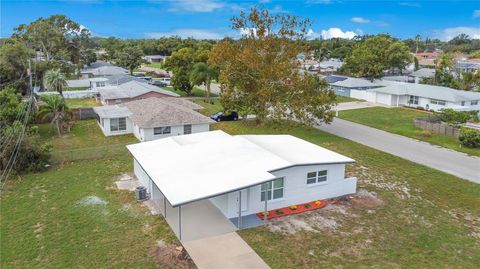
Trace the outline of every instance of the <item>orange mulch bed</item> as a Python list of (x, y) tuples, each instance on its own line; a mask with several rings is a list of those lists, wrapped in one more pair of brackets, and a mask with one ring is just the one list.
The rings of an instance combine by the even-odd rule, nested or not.
[[(281, 208), (273, 210), (267, 211), (267, 220), (271, 219), (289, 215), (296, 214), (321, 208), (325, 207), (327, 204), (327, 202), (323, 200), (318, 200), (312, 202)], [(255, 214), (262, 220), (264, 220), (264, 212), (262, 212)]]

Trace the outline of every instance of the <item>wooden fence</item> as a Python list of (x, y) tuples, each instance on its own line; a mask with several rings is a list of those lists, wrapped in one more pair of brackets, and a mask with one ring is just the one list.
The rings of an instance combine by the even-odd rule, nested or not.
[(429, 118), (415, 118), (414, 121), (414, 125), (415, 127), (430, 131), (431, 133), (440, 134), (448, 136), (452, 136), (458, 138), (460, 130), (460, 128), (455, 126), (450, 125), (446, 123), (441, 122), (437, 120)]

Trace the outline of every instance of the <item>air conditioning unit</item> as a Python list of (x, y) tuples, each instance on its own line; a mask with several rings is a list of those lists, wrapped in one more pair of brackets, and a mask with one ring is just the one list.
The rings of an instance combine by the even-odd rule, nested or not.
[(135, 195), (137, 200), (139, 201), (143, 201), (148, 199), (147, 193), (147, 189), (143, 186), (140, 186), (135, 189)]

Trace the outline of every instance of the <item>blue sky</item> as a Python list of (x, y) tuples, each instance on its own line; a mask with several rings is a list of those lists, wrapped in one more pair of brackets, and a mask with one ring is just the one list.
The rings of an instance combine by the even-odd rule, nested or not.
[(0, 37), (10, 36), (14, 27), (22, 23), (28, 23), (41, 16), (46, 17), (53, 14), (64, 14), (91, 30), (96, 36), (130, 38), (156, 38), (161, 36), (178, 35), (182, 37), (209, 38), (219, 39), (225, 36), (238, 37), (239, 33), (231, 31), (229, 19), (243, 10), (248, 10), (252, 5), (260, 4), (275, 12), (288, 13), (310, 18), (313, 22), (310, 33), (310, 37), (351, 37), (357, 34), (365, 34), (388, 33), (400, 38), (412, 37), (419, 33), (422, 37), (434, 37), (446, 40), (463, 32), (480, 39), (480, 1), (340, 1), (330, 0), (276, 1), (272, 0), (248, 1), (202, 0), (179, 0), (175, 1), (163, 0), (135, 1), (72, 0), (52, 1), (41, 0), (33, 1), (17, 1), (1, 0)]

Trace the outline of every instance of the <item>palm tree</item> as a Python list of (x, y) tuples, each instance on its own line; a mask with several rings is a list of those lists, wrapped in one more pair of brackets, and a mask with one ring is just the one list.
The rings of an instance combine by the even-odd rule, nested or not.
[(62, 133), (63, 127), (63, 123), (73, 118), (71, 112), (68, 108), (63, 97), (55, 94), (49, 94), (41, 96), (41, 100), (44, 104), (40, 107), (39, 112), (39, 116), (43, 118), (43, 119), (47, 118), (51, 118), (51, 123), (56, 126), (58, 136), (60, 137)]
[(212, 68), (205, 63), (201, 62), (194, 65), (192, 70), (190, 74), (190, 80), (192, 84), (199, 85), (203, 84), (205, 85), (206, 97), (206, 102), (210, 102), (210, 91), (211, 80), (217, 77), (218, 73), (216, 69)]
[(53, 90), (57, 91), (63, 98), (63, 87), (67, 85), (67, 82), (65, 76), (61, 71), (60, 69), (53, 69), (46, 71), (46, 72), (44, 76), (44, 83), (47, 87), (49, 90)]

